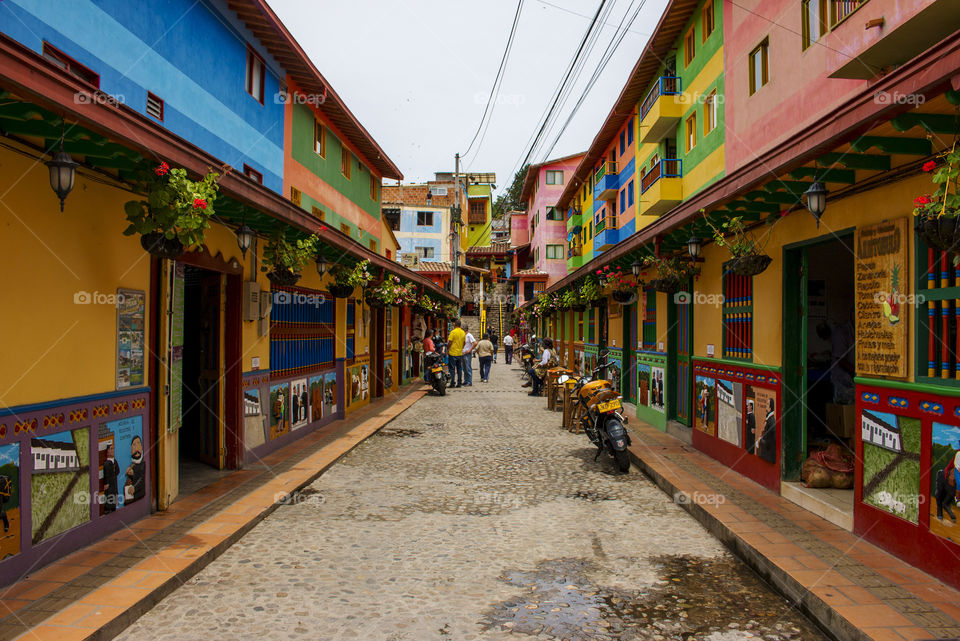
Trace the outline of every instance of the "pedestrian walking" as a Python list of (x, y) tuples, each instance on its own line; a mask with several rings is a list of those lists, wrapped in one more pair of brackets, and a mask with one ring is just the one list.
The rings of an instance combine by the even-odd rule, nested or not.
[(495, 349), (488, 333), (476, 344), (476, 351), (478, 358), (481, 378), (481, 382), (489, 382), (489, 374)]
[(514, 339), (512, 334), (509, 334), (503, 338), (503, 344), (505, 352), (505, 364), (512, 364), (513, 351), (514, 347)]
[(495, 331), (490, 331), (489, 334), (489, 339), (493, 347), (493, 363), (496, 363), (498, 347), (498, 342), (499, 338)]
[(464, 374), (464, 386), (472, 386), (472, 377), (473, 373), (472, 364), (472, 359), (477, 342), (474, 336), (469, 331), (468, 325), (464, 324), (463, 329), (465, 333), (462, 359)]
[(447, 340), (447, 353), (449, 357), (449, 371), (453, 388), (458, 388), (462, 386), (464, 377), (463, 352), (466, 334), (461, 327), (461, 322), (458, 320), (454, 322), (454, 328), (450, 333)]

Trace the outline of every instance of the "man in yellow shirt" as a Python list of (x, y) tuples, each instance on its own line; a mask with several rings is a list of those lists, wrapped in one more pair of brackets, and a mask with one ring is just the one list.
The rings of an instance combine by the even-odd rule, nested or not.
[(454, 328), (450, 333), (447, 340), (447, 351), (449, 358), (449, 370), (451, 382), (456, 381), (451, 387), (461, 387), (463, 383), (464, 368), (463, 355), (463, 351), (466, 334), (461, 328), (461, 322), (458, 320), (454, 322)]

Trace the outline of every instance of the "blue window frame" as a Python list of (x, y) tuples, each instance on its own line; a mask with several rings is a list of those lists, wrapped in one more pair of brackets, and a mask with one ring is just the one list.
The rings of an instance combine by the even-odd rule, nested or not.
[(628, 184), (627, 189), (627, 198), (628, 206), (632, 206), (634, 203), (635, 194), (634, 193), (634, 181), (632, 177)]
[(627, 127), (627, 144), (633, 144), (634, 139), (634, 135), (632, 117), (628, 120)]
[(624, 212), (626, 208), (626, 189), (622, 189), (619, 194), (620, 198), (620, 213)]
[(620, 149), (619, 150), (619, 154), (622, 155), (625, 151), (625, 144), (626, 146), (625, 140), (626, 132), (622, 130), (620, 134), (619, 145)]

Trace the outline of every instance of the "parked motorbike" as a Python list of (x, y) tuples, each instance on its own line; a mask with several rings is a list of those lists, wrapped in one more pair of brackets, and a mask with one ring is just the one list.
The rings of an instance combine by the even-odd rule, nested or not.
[(528, 344), (521, 345), (519, 349), (522, 368), (521, 380), (525, 383), (530, 382), (530, 378), (534, 360), (534, 351), (532, 345)]
[(434, 390), (441, 396), (445, 395), (447, 384), (447, 376), (446, 369), (443, 362), (443, 356), (438, 352), (431, 352), (426, 354), (424, 360), (426, 369), (429, 374), (428, 378)]
[[(582, 428), (592, 444), (598, 448), (594, 461), (605, 451), (614, 459), (620, 472), (625, 473), (629, 472), (630, 460), (627, 448), (632, 442), (629, 434), (624, 426), (629, 421), (622, 413), (622, 397), (608, 380), (595, 378), (607, 365), (602, 360), (589, 376), (583, 376), (578, 379), (572, 393), (573, 397), (583, 410), (580, 420)], [(558, 378), (558, 383), (562, 384), (569, 380), (569, 376), (564, 375)]]

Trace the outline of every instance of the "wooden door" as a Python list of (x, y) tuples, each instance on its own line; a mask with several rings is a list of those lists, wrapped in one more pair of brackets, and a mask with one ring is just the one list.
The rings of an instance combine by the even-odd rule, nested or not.
[[(692, 426), (693, 371), (692, 366), (693, 336), (693, 305), (688, 301), (678, 303), (675, 295), (668, 295), (668, 321), (669, 325), (668, 356), (668, 378), (673, 384), (673, 391), (668, 389), (669, 410), (668, 417), (688, 426)], [(687, 285), (685, 291), (694, 291)]]
[(200, 333), (196, 340), (199, 344), (201, 368), (198, 387), (200, 427), (198, 431), (200, 437), (199, 458), (208, 464), (221, 470), (224, 466), (224, 450), (223, 443), (224, 429), (221, 398), (222, 394), (221, 296), (222, 278), (220, 274), (204, 271), (201, 280)]

